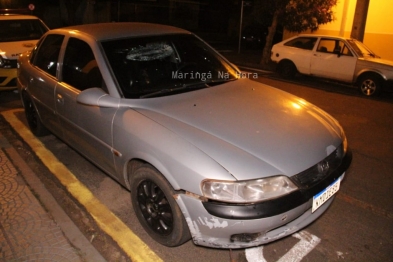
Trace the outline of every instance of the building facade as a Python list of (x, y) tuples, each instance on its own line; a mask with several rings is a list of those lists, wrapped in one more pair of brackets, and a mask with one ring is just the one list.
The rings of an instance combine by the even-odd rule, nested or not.
[[(393, 52), (391, 48), (393, 45), (393, 27), (391, 26), (393, 23), (393, 18), (391, 10), (393, 10), (393, 1), (387, 0), (369, 0), (369, 3), (365, 28), (363, 42), (378, 55), (385, 59), (393, 60)], [(317, 34), (323, 34), (350, 37), (353, 26), (356, 8), (357, 0), (340, 0), (334, 9), (335, 13), (335, 20), (329, 24), (321, 25), (318, 30), (313, 33)], [(284, 38), (294, 35), (295, 34), (286, 32)]]

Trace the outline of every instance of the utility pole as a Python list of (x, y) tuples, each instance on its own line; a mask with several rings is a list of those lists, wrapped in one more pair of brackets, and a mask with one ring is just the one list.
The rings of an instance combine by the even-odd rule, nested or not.
[(239, 31), (238, 48), (238, 53), (239, 55), (241, 50), (241, 46), (242, 30), (243, 14), (244, 1), (241, 1), (241, 9), (240, 16)]
[(354, 18), (351, 34), (351, 38), (352, 38), (356, 39), (362, 42), (364, 38), (365, 27), (366, 27), (368, 9), (370, 0), (357, 0)]
[(241, 1), (241, 6), (239, 29), (239, 33), (238, 48), (238, 52), (240, 55), (241, 47), (242, 30), (243, 16), (243, 10), (244, 6), (251, 6), (251, 2), (247, 1), (243, 1), (245, 0)]

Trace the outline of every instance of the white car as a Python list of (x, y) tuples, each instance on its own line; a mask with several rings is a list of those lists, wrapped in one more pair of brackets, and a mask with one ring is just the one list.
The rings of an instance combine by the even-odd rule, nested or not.
[(393, 76), (393, 61), (384, 60), (379, 57), (363, 44), (355, 39), (350, 39), (342, 37), (327, 36), (321, 35), (303, 34), (285, 40), (273, 46), (270, 59), (278, 64), (277, 69), (279, 74), (286, 78), (294, 77), (296, 73), (320, 77), (357, 85), (362, 94), (368, 96), (373, 96), (377, 95), (383, 90), (389, 91), (393, 90), (392, 86)]
[(0, 91), (10, 90), (18, 88), (16, 80), (17, 76), (17, 60), (19, 55), (24, 52), (33, 49), (33, 48), (44, 33), (48, 31), (48, 27), (37, 17), (29, 15), (22, 15), (2, 14), (0, 17)]

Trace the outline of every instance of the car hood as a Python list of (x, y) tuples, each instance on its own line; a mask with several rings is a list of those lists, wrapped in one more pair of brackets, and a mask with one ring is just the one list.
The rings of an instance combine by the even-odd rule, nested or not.
[(221, 85), (183, 94), (157, 98), (144, 99), (143, 107), (136, 110), (174, 132), (191, 143), (221, 165), (234, 177), (240, 180), (257, 178), (281, 174), (292, 176), (314, 165), (323, 159), (342, 143), (341, 134), (341, 128), (336, 120), (320, 109), (299, 98), (277, 89), (246, 79), (241, 79)]
[(378, 65), (382, 67), (393, 67), (393, 61), (380, 58), (367, 57), (363, 58), (363, 61), (368, 62), (374, 63), (373, 64), (378, 66)]
[(2, 57), (6, 59), (17, 59), (20, 54), (26, 51), (32, 50), (37, 42), (37, 40), (30, 40), (28, 41), (8, 42), (4, 42), (0, 43), (0, 52)]

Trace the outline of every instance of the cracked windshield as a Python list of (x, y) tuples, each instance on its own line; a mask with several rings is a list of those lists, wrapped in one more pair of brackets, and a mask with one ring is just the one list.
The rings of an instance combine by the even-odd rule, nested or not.
[(165, 36), (121, 39), (101, 43), (117, 81), (125, 98), (141, 98), (156, 97), (176, 94), (214, 86), (229, 81), (237, 79), (239, 74), (236, 69), (222, 58), (203, 42), (193, 35), (169, 35)]

